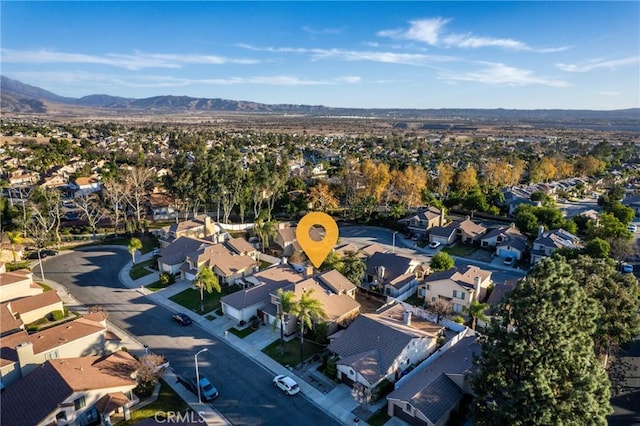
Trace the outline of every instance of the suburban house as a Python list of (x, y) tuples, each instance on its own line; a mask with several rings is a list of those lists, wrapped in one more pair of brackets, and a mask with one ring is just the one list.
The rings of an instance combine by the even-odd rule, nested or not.
[(422, 237), (426, 235), (427, 231), (435, 227), (441, 227), (446, 224), (445, 211), (431, 206), (428, 206), (427, 208), (418, 212), (411, 216), (399, 220), (399, 223), (405, 224), (412, 235), (416, 235)]
[(546, 231), (540, 226), (538, 237), (534, 240), (531, 255), (531, 264), (534, 264), (543, 258), (551, 256), (556, 250), (564, 248), (573, 249), (582, 249), (583, 247), (581, 240), (576, 236), (565, 230), (561, 229)]
[(10, 272), (4, 272), (0, 273), (0, 302), (4, 302), (19, 298), (43, 293), (43, 288), (36, 284), (33, 280), (33, 273), (29, 270), (25, 269), (21, 269)]
[(472, 300), (477, 300), (482, 301), (486, 296), (487, 290), (492, 282), (491, 277), (491, 272), (470, 265), (465, 268), (453, 268), (445, 271), (437, 272), (426, 277), (423, 282), (418, 288), (418, 298), (424, 298), (426, 303), (434, 303), (439, 300), (450, 304), (453, 312), (457, 313), (461, 313), (465, 307), (469, 306)]
[[(327, 317), (323, 322), (327, 325), (327, 334), (335, 333), (340, 327), (345, 328), (360, 314), (360, 305), (349, 292), (335, 293), (327, 286), (323, 283), (328, 282), (335, 282), (338, 286), (342, 286), (343, 281), (346, 280), (338, 271), (332, 271), (336, 273), (319, 280), (319, 276), (312, 277), (288, 287), (283, 288), (284, 291), (293, 291), (295, 294), (294, 300), (299, 300), (301, 296), (304, 292), (311, 292), (311, 296), (319, 301), (322, 305)], [(271, 323), (275, 322), (279, 325), (280, 306), (277, 294), (271, 294), (271, 299), (276, 304), (263, 312), (268, 315), (266, 322)], [(296, 319), (287, 315), (285, 319), (285, 334), (290, 335), (296, 331)]]
[(106, 316), (101, 311), (84, 316), (73, 321), (55, 326), (30, 335), (23, 330), (3, 337), (0, 341), (0, 387), (6, 387), (27, 375), (39, 365), (49, 360), (60, 358), (70, 358), (98, 354), (110, 353), (120, 349), (120, 339), (106, 327)]
[(188, 237), (200, 239), (205, 239), (215, 241), (217, 235), (221, 233), (221, 228), (213, 222), (209, 216), (205, 214), (202, 214), (187, 220), (170, 225), (160, 240), (161, 246), (165, 247), (174, 241), (181, 237)]
[(625, 198), (622, 200), (622, 204), (628, 207), (633, 208), (636, 214), (636, 216), (640, 216), (640, 196), (627, 194)]
[(211, 246), (213, 243), (209, 241), (183, 236), (182, 236), (164, 246), (160, 251), (160, 256), (158, 259), (158, 267), (159, 271), (174, 274), (180, 273), (180, 269), (186, 261), (188, 255), (203, 247)]
[(157, 192), (155, 191), (149, 194), (149, 206), (152, 216), (152, 221), (165, 220), (169, 220), (177, 218), (177, 213), (174, 208), (173, 204), (168, 194), (161, 192)]
[(522, 234), (515, 226), (513, 223), (509, 226), (502, 226), (491, 229), (480, 239), (480, 245), (484, 248), (492, 247), (496, 249), (496, 255), (501, 258), (512, 257), (518, 260), (522, 259), (528, 247), (528, 242), (527, 237)]
[(137, 385), (135, 378), (139, 363), (127, 352), (119, 351), (105, 357), (99, 356), (90, 356), (48, 360), (35, 368), (31, 373), (3, 391), (0, 397), (3, 424), (20, 425), (85, 425), (92, 424), (111, 425), (111, 416), (116, 412), (124, 419), (130, 419), (130, 407), (138, 403), (138, 399), (132, 391)]
[(452, 411), (458, 408), (464, 394), (472, 394), (467, 378), (474, 371), (473, 358), (480, 356), (481, 349), (474, 332), (468, 332), (462, 339), (443, 353), (436, 359), (424, 367), (420, 366), (409, 375), (396, 384), (396, 389), (387, 396), (387, 414), (398, 418), (411, 425), (438, 426), (446, 425)]
[(232, 251), (239, 255), (249, 256), (255, 260), (259, 260), (259, 251), (252, 245), (248, 241), (241, 237), (238, 237), (227, 240), (225, 243)]
[(263, 313), (272, 303), (272, 294), (275, 295), (278, 289), (283, 288), (304, 280), (305, 276), (297, 272), (289, 264), (283, 264), (270, 267), (245, 278), (243, 281), (249, 284), (247, 288), (221, 297), (221, 305), (223, 313), (239, 322), (242, 321), (248, 321), (254, 317), (260, 318), (264, 321), (269, 317)]
[(437, 340), (444, 332), (444, 327), (419, 317), (412, 318), (411, 311), (406, 311), (401, 302), (381, 308), (377, 313), (362, 314), (355, 319), (348, 328), (329, 337), (331, 342), (327, 348), (339, 359), (336, 361), (338, 380), (350, 385), (360, 383), (368, 388), (374, 388), (385, 379), (394, 382), (407, 370), (424, 360), (436, 349)]
[(461, 221), (457, 221), (456, 224), (457, 225), (456, 234), (459, 241), (466, 244), (471, 244), (478, 243), (481, 237), (485, 234), (487, 230), (484, 225), (475, 223), (468, 217)]
[(424, 264), (417, 260), (408, 257), (393, 253), (383, 253), (377, 252), (366, 260), (365, 281), (375, 286), (382, 288), (386, 296), (404, 300), (414, 294), (418, 285), (418, 280), (422, 279), (430, 270), (428, 265)]
[(429, 237), (429, 242), (432, 243), (436, 242), (446, 246), (453, 244), (455, 242), (458, 235), (457, 231), (458, 229), (457, 223), (451, 223), (447, 225), (435, 227), (430, 230)]
[(496, 282), (490, 294), (485, 303), (489, 304), (489, 313), (490, 313), (496, 310), (505, 296), (515, 288), (520, 280), (521, 279), (515, 278), (504, 281), (502, 284)]
[[(204, 266), (210, 268), (218, 276), (220, 283), (228, 284), (233, 284), (258, 271), (259, 266), (259, 262), (253, 258), (249, 256), (238, 254), (229, 248), (223, 243), (218, 244), (204, 245), (200, 247), (194, 252), (187, 254), (185, 262), (180, 268), (183, 279), (194, 281), (200, 268)], [(240, 245), (236, 240), (236, 246)]]
[(102, 190), (102, 183), (97, 178), (91, 177), (78, 177), (68, 184), (69, 188), (72, 192), (74, 196), (80, 195), (84, 196), (98, 192)]
[(282, 256), (286, 257), (290, 257), (293, 253), (301, 251), (301, 247), (299, 245), (297, 241), (296, 234), (296, 227), (288, 222), (280, 222), (277, 226), (276, 233), (274, 241), (282, 250)]
[(63, 303), (56, 291), (48, 291), (40, 294), (22, 298), (0, 304), (0, 336), (24, 329), (24, 324), (28, 324), (44, 317), (54, 311), (64, 312)]
[(369, 258), (375, 254), (378, 253), (387, 253), (388, 251), (385, 247), (380, 244), (376, 243), (372, 243), (372, 244), (362, 247), (358, 253), (361, 257), (366, 258), (364, 259)]

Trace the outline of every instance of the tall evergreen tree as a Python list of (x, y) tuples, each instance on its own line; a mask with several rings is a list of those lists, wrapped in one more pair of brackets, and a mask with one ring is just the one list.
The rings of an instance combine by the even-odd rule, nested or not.
[(640, 318), (638, 314), (640, 307), (640, 291), (637, 279), (633, 274), (622, 274), (616, 268), (615, 262), (611, 259), (597, 259), (587, 256), (582, 256), (570, 261), (574, 278), (586, 291), (589, 296), (598, 304), (598, 317), (596, 321), (595, 347), (598, 355), (602, 356), (606, 368), (610, 348), (629, 342), (640, 333)]
[(475, 393), (473, 412), (477, 425), (556, 425), (561, 424), (584, 425), (606, 424), (606, 417), (611, 411), (609, 382), (606, 373), (594, 352), (595, 321), (598, 316), (596, 305), (579, 283), (573, 278), (571, 268), (563, 257), (553, 257), (539, 262), (530, 273), (507, 297), (499, 309), (498, 319), (492, 322), (482, 343), (482, 355), (476, 362), (479, 369), (471, 380)]

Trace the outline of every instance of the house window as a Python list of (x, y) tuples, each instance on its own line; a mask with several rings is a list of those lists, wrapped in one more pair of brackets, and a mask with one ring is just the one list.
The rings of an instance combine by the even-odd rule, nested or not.
[(429, 291), (431, 290), (431, 285), (426, 285), (426, 290)]
[(45, 360), (50, 360), (59, 358), (59, 355), (57, 350), (55, 350), (45, 354)]
[(85, 416), (89, 424), (90, 424), (99, 420), (99, 414), (96, 408), (95, 407), (93, 408), (87, 412)]
[(453, 312), (458, 313), (462, 313), (463, 309), (463, 306), (459, 304), (456, 304), (454, 303), (452, 308)]
[(56, 421), (60, 421), (61, 420), (65, 421), (67, 420), (66, 413), (65, 411), (61, 411), (56, 414)]
[(78, 410), (85, 407), (86, 405), (86, 401), (85, 396), (81, 396), (81, 397), (74, 400), (74, 406), (75, 410)]
[(453, 297), (456, 298), (464, 300), (465, 299), (465, 295), (464, 292), (460, 291), (453, 290)]

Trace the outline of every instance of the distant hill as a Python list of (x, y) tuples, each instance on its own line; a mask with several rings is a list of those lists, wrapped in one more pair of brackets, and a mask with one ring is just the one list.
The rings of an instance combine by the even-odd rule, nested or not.
[[(563, 110), (559, 109), (539, 110), (495, 109), (403, 109), (391, 108), (387, 109), (335, 108), (317, 105), (271, 104), (215, 98), (196, 98), (185, 96), (157, 96), (141, 99), (118, 97), (102, 94), (96, 94), (78, 98), (63, 97), (43, 89), (2, 76), (0, 82), (0, 96), (2, 113), (20, 113), (49, 114), (54, 113), (64, 107), (73, 108), (74, 113), (90, 113), (92, 108), (124, 114), (131, 113), (160, 113), (223, 112), (319, 115), (338, 116), (362, 116), (388, 118), (396, 121), (400, 118), (415, 118), (427, 120), (480, 120), (486, 122), (519, 122), (556, 127), (590, 128), (595, 125), (599, 128), (611, 126), (621, 130), (640, 131), (640, 108), (609, 111), (585, 110)], [(396, 128), (401, 128), (402, 124), (398, 123)]]

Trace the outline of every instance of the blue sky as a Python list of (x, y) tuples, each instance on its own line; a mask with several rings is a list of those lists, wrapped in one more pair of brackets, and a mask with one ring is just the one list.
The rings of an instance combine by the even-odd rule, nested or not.
[(437, 2), (423, 1), (401, 2), (234, 2), (230, 1), (170, 2), (157, 1), (135, 2), (37, 2), (4, 0), (0, 3), (1, 23), (1, 74), (64, 96), (78, 97), (98, 93), (137, 98), (161, 95), (181, 95), (262, 102), (372, 108), (509, 108), (616, 109), (640, 107), (640, 1), (614, 2)]

